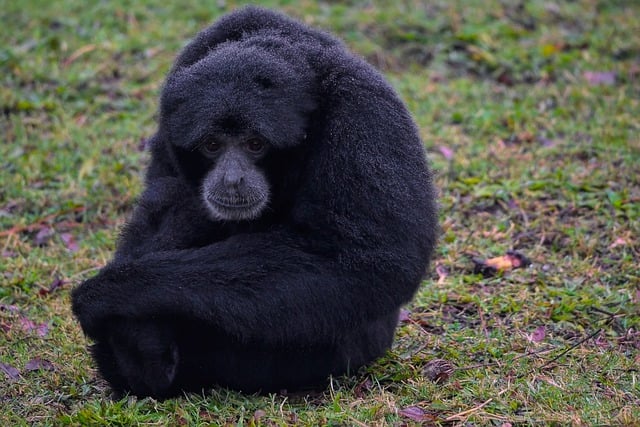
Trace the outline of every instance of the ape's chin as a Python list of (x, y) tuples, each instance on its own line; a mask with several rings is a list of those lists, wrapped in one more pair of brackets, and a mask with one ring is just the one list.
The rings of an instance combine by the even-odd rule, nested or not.
[(216, 200), (206, 199), (205, 202), (207, 208), (210, 216), (213, 220), (228, 221), (244, 221), (257, 219), (263, 212), (267, 204), (267, 198), (263, 198), (258, 200), (246, 201), (246, 200), (234, 202), (230, 200)]

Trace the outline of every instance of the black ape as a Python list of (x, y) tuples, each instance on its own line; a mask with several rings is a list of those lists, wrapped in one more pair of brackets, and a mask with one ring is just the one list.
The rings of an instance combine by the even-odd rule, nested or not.
[(100, 371), (116, 391), (162, 397), (218, 385), (250, 392), (295, 389), (322, 384), (330, 374), (350, 373), (384, 353), (392, 341), (400, 306), (410, 300), (423, 278), (436, 241), (437, 219), (435, 192), (418, 131), (405, 107), (382, 76), (333, 37), (266, 9), (246, 8), (229, 15), (201, 33), (181, 52), (162, 90), (158, 131), (152, 141), (152, 159), (146, 177), (146, 189), (120, 240), (113, 262), (73, 291), (73, 310), (86, 334), (96, 342), (92, 350)]

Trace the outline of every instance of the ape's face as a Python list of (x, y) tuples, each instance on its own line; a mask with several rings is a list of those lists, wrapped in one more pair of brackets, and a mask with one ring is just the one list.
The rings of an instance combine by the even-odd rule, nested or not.
[(201, 145), (199, 149), (202, 154), (212, 161), (212, 167), (203, 180), (201, 191), (202, 198), (210, 214), (213, 219), (237, 221), (255, 219), (260, 215), (268, 204), (270, 191), (268, 182), (262, 169), (258, 166), (258, 162), (266, 155), (270, 148), (268, 143), (259, 136), (244, 133), (235, 136), (220, 135), (210, 139)]
[(177, 162), (184, 173), (193, 177), (200, 187), (202, 199), (211, 217), (216, 220), (238, 221), (255, 219), (263, 213), (269, 202), (270, 186), (263, 169), (264, 159), (270, 155), (277, 155), (278, 150), (300, 144), (305, 137), (308, 116), (314, 107), (311, 84), (314, 80), (303, 64), (292, 64), (279, 56), (255, 46), (248, 46), (242, 50), (232, 44), (227, 48), (219, 48), (189, 67), (178, 70), (168, 80), (162, 95), (160, 128), (168, 137)]

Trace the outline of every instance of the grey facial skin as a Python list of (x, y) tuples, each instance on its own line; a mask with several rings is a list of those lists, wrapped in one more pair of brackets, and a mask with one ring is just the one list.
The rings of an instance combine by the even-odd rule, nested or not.
[(202, 197), (212, 219), (234, 221), (249, 220), (257, 218), (263, 211), (268, 204), (270, 192), (269, 185), (263, 172), (256, 164), (268, 151), (268, 145), (259, 138), (251, 136), (222, 136), (205, 143), (200, 148), (203, 154), (215, 162), (214, 166), (204, 179), (201, 191)]

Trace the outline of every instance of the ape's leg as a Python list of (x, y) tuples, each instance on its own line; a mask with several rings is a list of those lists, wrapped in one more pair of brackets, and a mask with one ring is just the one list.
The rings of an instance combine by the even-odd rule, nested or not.
[(168, 322), (160, 320), (152, 320), (126, 319), (118, 318), (110, 322), (107, 335), (103, 341), (97, 341), (92, 350), (102, 376), (110, 382), (115, 392), (120, 393), (131, 391), (137, 395), (148, 395), (156, 397), (166, 397), (174, 393), (174, 381), (177, 374), (179, 359), (179, 353), (177, 344), (174, 338), (174, 329)]

